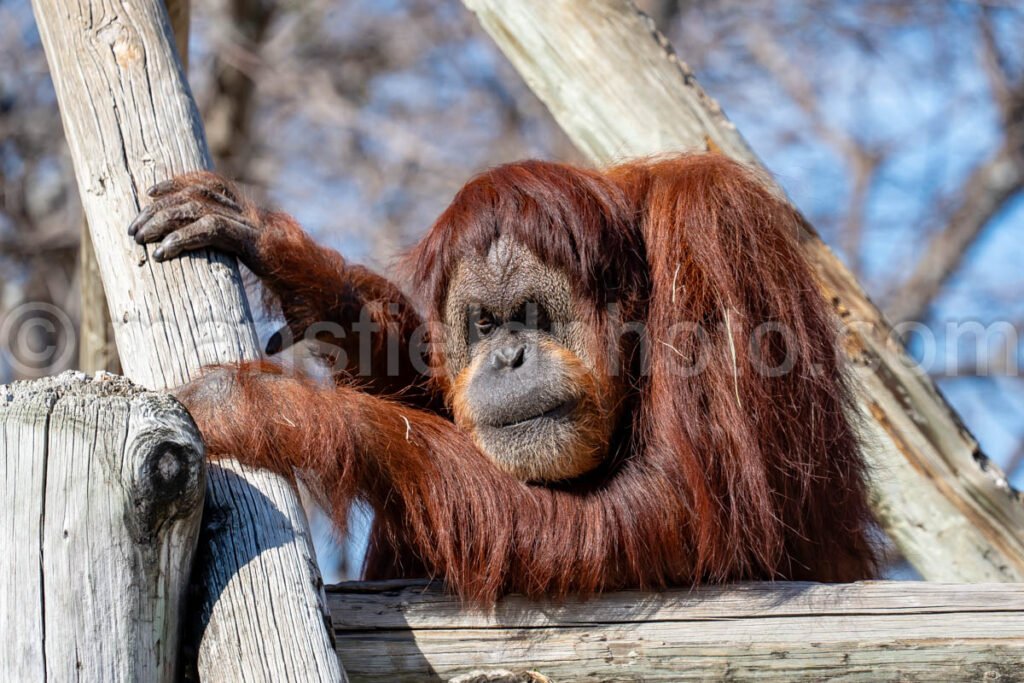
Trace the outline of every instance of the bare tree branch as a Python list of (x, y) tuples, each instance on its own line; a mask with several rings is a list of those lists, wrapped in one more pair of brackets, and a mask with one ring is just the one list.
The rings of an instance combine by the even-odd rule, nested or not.
[(992, 8), (983, 7), (977, 21), (980, 38), (981, 62), (996, 104), (1005, 123), (1011, 122), (1021, 99), (1023, 89), (1021, 84), (1014, 85), (1008, 58), (998, 43), (992, 19)]
[(1008, 201), (1024, 188), (1024, 161), (1020, 139), (1022, 131), (1007, 130), (1007, 137), (997, 151), (973, 171), (958, 193), (953, 209), (945, 226), (937, 232), (926, 247), (910, 275), (895, 291), (885, 298), (885, 310), (892, 321), (920, 320), (926, 317), (933, 302), (949, 280), (958, 270), (966, 253), (992, 219)]
[(853, 178), (840, 236), (842, 248), (852, 271), (859, 275), (861, 271), (861, 252), (866, 208), (872, 181), (885, 156), (883, 150), (870, 148), (843, 129), (832, 124), (819, 106), (819, 98), (813, 85), (788, 57), (784, 49), (763, 26), (752, 24), (748, 31), (747, 49), (758, 64), (778, 82), (786, 94), (805, 114), (815, 132), (844, 160)]
[(220, 46), (213, 62), (212, 90), (203, 110), (210, 149), (221, 171), (237, 178), (245, 178), (254, 149), (250, 134), (256, 84), (259, 68), (262, 62), (258, 54), (277, 9), (277, 3), (267, 0), (231, 0), (224, 24), (230, 27), (231, 39)]
[(988, 79), (994, 102), (1003, 122), (1003, 138), (996, 150), (971, 173), (950, 204), (953, 208), (944, 226), (934, 234), (908, 278), (885, 297), (885, 310), (893, 321), (920, 320), (926, 317), (935, 299), (958, 270), (967, 252), (991, 220), (1007, 202), (1024, 189), (1024, 81), (1010, 74), (1009, 61), (997, 43), (989, 9), (984, 7), (978, 18), (982, 67)]

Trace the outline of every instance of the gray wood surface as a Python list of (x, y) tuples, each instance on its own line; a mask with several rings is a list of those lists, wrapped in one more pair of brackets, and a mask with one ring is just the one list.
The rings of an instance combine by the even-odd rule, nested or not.
[[(119, 374), (121, 370), (111, 319), (87, 221), (83, 218), (79, 259), (79, 278), (82, 313), (80, 327), (78, 369), (88, 373), (103, 371)], [(190, 13), (190, 0), (164, 0), (168, 13), (180, 61), (184, 71), (188, 72), (188, 57)]]
[[(991, 463), (927, 376), (916, 370), (889, 325), (846, 268), (808, 225), (801, 237), (805, 252), (818, 272), (824, 294), (832, 302), (845, 325), (844, 345), (860, 378), (860, 408), (873, 469), (873, 504), (881, 523), (911, 563), (925, 578), (942, 581), (1024, 581), (1024, 503), (997, 467)], [(689, 150), (715, 150), (756, 166), (760, 162), (731, 122), (665, 40), (629, 0), (463, 0), (577, 146), (596, 163), (605, 164), (630, 157)]]
[[(168, 389), (194, 378), (203, 365), (258, 358), (259, 350), (236, 262), (220, 254), (200, 253), (159, 265), (126, 234), (128, 224), (145, 202), (146, 187), (182, 172), (211, 166), (199, 116), (173, 47), (167, 12), (161, 0), (33, 0), (33, 7), (52, 75), (80, 191), (95, 248), (125, 374), (148, 389)], [(217, 681), (284, 680), (338, 680), (343, 678), (332, 650), (319, 573), (309, 545), (307, 522), (295, 496), (277, 476), (262, 472), (244, 472), (228, 464), (212, 466), (209, 481), (223, 483), (208, 490), (209, 523), (204, 536), (217, 539), (194, 576), (204, 601), (195, 612), (203, 617), (198, 655), (202, 677)], [(275, 535), (263, 535), (259, 524), (274, 514), (283, 518)], [(293, 653), (312, 651), (317, 655), (296, 660)], [(260, 618), (236, 619), (243, 611)], [(224, 511), (231, 511), (229, 523), (223, 523)]]
[(87, 222), (83, 217), (81, 228), (81, 238), (79, 256), (79, 280), (81, 307), (81, 320), (79, 328), (79, 339), (78, 370), (91, 374), (101, 371), (119, 374), (121, 370), (112, 324)]
[(537, 672), (555, 681), (662, 680), (745, 680), (816, 681), (834, 677), (847, 681), (1024, 681), (1024, 584), (961, 585), (918, 582), (870, 582), (841, 585), (798, 583), (757, 583), (650, 593), (623, 590), (583, 602), (573, 600), (560, 604), (537, 604), (512, 595), (492, 610), (476, 610), (460, 605), (456, 598), (417, 582), (346, 583), (329, 588), (328, 599), (334, 618), (339, 654), (352, 681), (413, 681), (446, 680), (491, 672)]
[(124, 379), (102, 374), (93, 380), (80, 373), (66, 373), (58, 377), (0, 387), (0, 608), (0, 681), (175, 681), (184, 600), (201, 518), (205, 473), (205, 452), (198, 431), (185, 409), (170, 396), (144, 391)]

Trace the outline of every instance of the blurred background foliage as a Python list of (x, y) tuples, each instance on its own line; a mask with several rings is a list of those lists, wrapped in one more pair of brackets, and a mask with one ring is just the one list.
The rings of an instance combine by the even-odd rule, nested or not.
[[(1017, 337), (1024, 324), (1024, 40), (1024, 0), (646, 0), (636, 3), (654, 19), (794, 199), (894, 322), (917, 321), (928, 327), (903, 327), (909, 343), (990, 455), (1020, 484), (1024, 482), (1024, 385), (1017, 369), (1022, 351)], [(395, 256), (417, 239), (470, 175), (492, 165), (528, 156), (582, 162), (579, 154), (458, 0), (215, 0), (193, 3), (190, 77), (220, 171), (244, 181), (253, 194), (294, 214), (317, 239), (388, 273)], [(0, 0), (0, 324), (24, 302), (50, 302), (76, 322), (81, 314), (77, 252), (82, 216), (51, 83), (27, 0)], [(55, 354), (56, 362), (24, 370), (18, 346), (40, 342), (10, 335), (0, 342), (0, 382), (74, 368), (76, 354)], [(360, 551), (349, 548), (324, 573), (338, 577), (354, 572)], [(951, 326), (967, 322), (983, 332), (954, 341)]]

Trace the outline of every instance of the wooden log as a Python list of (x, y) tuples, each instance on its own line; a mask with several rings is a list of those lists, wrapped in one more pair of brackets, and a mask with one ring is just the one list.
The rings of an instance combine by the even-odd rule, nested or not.
[[(52, 77), (126, 375), (149, 389), (167, 389), (194, 378), (202, 366), (259, 357), (257, 339), (235, 260), (216, 253), (196, 253), (163, 265), (149, 259), (149, 248), (136, 245), (125, 230), (145, 201), (145, 188), (179, 173), (211, 167), (198, 113), (173, 48), (168, 16), (161, 0), (87, 0), (71, 3), (55, 0), (33, 0), (33, 7)], [(212, 467), (207, 502), (210, 513), (205, 537), (215, 542), (194, 573), (201, 603), (194, 609), (202, 632), (197, 654), (203, 679), (221, 681), (243, 681), (283, 672), (282, 679), (309, 681), (342, 679), (326, 622), (321, 579), (309, 540), (308, 524), (300, 507), (279, 477), (263, 472), (244, 471), (227, 463)], [(284, 516), (273, 534), (259, 533), (264, 519)], [(297, 660), (294, 653), (317, 653)], [(235, 620), (243, 611), (255, 617)]]
[[(120, 373), (121, 369), (109, 311), (87, 221), (82, 219), (79, 264), (79, 274), (81, 309), (81, 319), (79, 341), (79, 369), (87, 373), (102, 371)], [(186, 74), (188, 69), (188, 59), (190, 4), (188, 0), (165, 0), (181, 64)]]
[(339, 654), (352, 681), (409, 681), (465, 679), (499, 671), (521, 676), (531, 670), (556, 681), (641, 680), (746, 680), (815, 681), (837, 676), (846, 681), (912, 680), (917, 681), (1021, 681), (1024, 656), (1024, 586), (1000, 584), (961, 585), (917, 582), (870, 582), (840, 585), (804, 583), (754, 583), (649, 593), (626, 591), (608, 594), (585, 602), (570, 600), (560, 604), (537, 604), (512, 595), (487, 612), (466, 608), (454, 597), (419, 582), (344, 583), (329, 588), (328, 599), (332, 611)]
[[(1024, 502), (1000, 470), (990, 462), (926, 374), (919, 372), (885, 319), (845, 267), (808, 224), (800, 237), (806, 254), (819, 275), (824, 295), (833, 303), (845, 326), (843, 342), (860, 379), (860, 408), (873, 471), (873, 504), (880, 522), (910, 562), (925, 578), (942, 581), (1024, 581)], [(688, 150), (716, 150), (749, 164), (761, 165), (743, 138), (654, 26), (629, 0), (463, 0), (576, 145), (596, 163), (607, 164), (628, 157)]]
[(104, 371), (118, 374), (121, 369), (112, 325), (100, 274), (86, 219), (82, 218), (81, 239), (79, 250), (79, 278), (81, 309), (81, 320), (80, 324), (78, 369), (88, 374)]
[(58, 377), (0, 387), (0, 574), (0, 681), (176, 681), (182, 609), (200, 523), (205, 482), (205, 453), (200, 435), (185, 409), (170, 396), (144, 391), (124, 379), (108, 375), (92, 380), (80, 373), (66, 373)]

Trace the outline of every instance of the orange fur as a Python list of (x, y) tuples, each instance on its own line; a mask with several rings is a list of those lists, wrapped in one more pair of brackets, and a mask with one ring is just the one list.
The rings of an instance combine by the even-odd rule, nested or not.
[[(231, 391), (221, 395), (198, 384), (182, 393), (214, 453), (239, 453), (252, 464), (286, 472), (297, 466), (321, 488), (342, 528), (351, 501), (362, 498), (376, 510), (376, 526), (366, 572), (372, 577), (428, 575), (441, 578), (464, 597), (486, 603), (509, 591), (550, 597), (624, 587), (648, 589), (696, 582), (770, 578), (845, 581), (871, 577), (875, 568), (863, 460), (852, 422), (852, 393), (836, 348), (836, 323), (797, 244), (799, 217), (751, 171), (716, 154), (627, 163), (603, 173), (535, 161), (495, 168), (467, 184), (410, 257), (415, 291), (423, 295), (428, 322), (437, 329), (450, 276), (465, 253), (483, 253), (503, 233), (517, 239), (545, 262), (566, 272), (588, 305), (582, 322), (596, 339), (607, 339), (614, 324), (605, 306), (615, 302), (624, 321), (644, 321), (650, 338), (645, 359), (631, 341), (620, 341), (615, 353), (626, 392), (619, 428), (608, 445), (606, 467), (584, 481), (542, 487), (515, 480), (478, 451), (469, 434), (437, 410), (418, 409), (342, 384), (333, 389), (288, 376), (264, 362), (227, 370)], [(325, 257), (285, 219), (278, 219), (290, 236), (278, 242), (279, 263), (271, 282), (296, 326), (321, 315), (345, 320), (350, 306), (376, 297), (408, 305), (394, 288), (357, 277), (339, 257)], [(759, 357), (747, 340), (764, 323), (778, 323), (788, 329), (786, 344), (771, 337)], [(774, 365), (792, 349), (796, 358), (789, 372), (774, 376), (758, 369), (766, 358)], [(458, 382), (442, 375), (434, 381), (460, 413)], [(432, 367), (444, 367), (442, 349), (433, 348)], [(701, 335), (685, 324), (700, 324)]]

